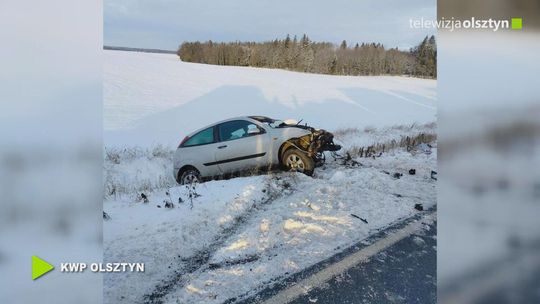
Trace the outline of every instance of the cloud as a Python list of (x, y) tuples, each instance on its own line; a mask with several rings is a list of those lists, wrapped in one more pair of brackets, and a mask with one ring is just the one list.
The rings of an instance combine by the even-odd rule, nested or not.
[(355, 1), (350, 0), (318, 1), (300, 0), (294, 1), (276, 0), (272, 1), (264, 0), (255, 1), (247, 0), (214, 1), (204, 0), (195, 1), (149, 0), (105, 0), (104, 7), (104, 44), (140, 47), (175, 49), (182, 41), (195, 40), (209, 40), (221, 41), (248, 40), (253, 41), (270, 40), (288, 34), (299, 35), (306, 33), (314, 40), (323, 40), (338, 43), (344, 39), (350, 42), (380, 42), (390, 47), (398, 46), (407, 47), (415, 45), (426, 35), (434, 32), (409, 28), (409, 19), (422, 17), (436, 19), (436, 0), (417, 0), (407, 1), (393, 0), (382, 2), (373, 0)]

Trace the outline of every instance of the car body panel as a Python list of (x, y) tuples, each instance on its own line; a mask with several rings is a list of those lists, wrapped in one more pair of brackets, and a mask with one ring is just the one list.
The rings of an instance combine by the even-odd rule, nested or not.
[[(227, 119), (199, 129), (188, 135), (191, 138), (201, 132), (213, 126), (216, 133), (215, 142), (201, 145), (185, 147), (179, 146), (174, 155), (174, 175), (178, 182), (180, 170), (186, 166), (191, 166), (196, 168), (200, 173), (203, 178), (213, 177), (256, 168), (262, 168), (280, 165), (279, 153), (281, 146), (286, 142), (292, 139), (302, 137), (312, 133), (307, 129), (293, 126), (278, 127), (274, 128), (267, 124), (246, 116)], [(244, 137), (231, 139), (222, 141), (219, 137), (219, 125), (239, 120), (246, 121), (255, 125), (261, 130), (261, 134), (255, 134)]]
[(215, 158), (222, 174), (230, 173), (236, 171), (240, 171), (247, 170), (251, 168), (265, 166), (269, 165), (268, 156), (268, 151), (270, 147), (270, 141), (268, 133), (264, 133), (228, 141), (222, 142), (215, 154)]

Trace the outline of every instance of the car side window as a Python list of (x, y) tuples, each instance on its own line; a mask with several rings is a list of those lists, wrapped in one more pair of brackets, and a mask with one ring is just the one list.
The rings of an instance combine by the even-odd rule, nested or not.
[(210, 127), (210, 128), (205, 129), (194, 135), (184, 143), (183, 147), (194, 146), (198, 145), (209, 144), (214, 142), (214, 127)]
[[(236, 121), (231, 121), (223, 123), (218, 125), (220, 141), (225, 141), (237, 139), (263, 133), (254, 123), (248, 121), (242, 120), (234, 120)], [(249, 132), (250, 129), (256, 129), (260, 131), (256, 133)]]

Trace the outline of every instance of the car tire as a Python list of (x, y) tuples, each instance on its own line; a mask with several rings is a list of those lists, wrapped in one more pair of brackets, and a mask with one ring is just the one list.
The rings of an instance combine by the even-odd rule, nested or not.
[(313, 175), (315, 164), (314, 160), (306, 155), (305, 153), (295, 148), (292, 148), (285, 151), (282, 158), (282, 165), (285, 170), (290, 171), (294, 171), (303, 173), (309, 176)]
[(199, 183), (202, 182), (202, 179), (199, 171), (193, 168), (189, 168), (187, 169), (182, 171), (179, 177), (179, 183), (182, 185), (187, 185), (195, 183)]

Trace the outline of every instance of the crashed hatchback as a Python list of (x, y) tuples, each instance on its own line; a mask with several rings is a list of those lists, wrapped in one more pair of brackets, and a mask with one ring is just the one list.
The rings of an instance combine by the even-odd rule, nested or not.
[(341, 147), (333, 143), (333, 134), (324, 130), (311, 127), (292, 120), (281, 121), (262, 116), (246, 116), (224, 120), (197, 130), (184, 138), (176, 150), (174, 157), (174, 176), (179, 184), (188, 184), (216, 177), (225, 176), (240, 172), (264, 170), (279, 167), (285, 170), (299, 171), (307, 175), (312, 175), (316, 166), (324, 162), (324, 151), (338, 151)]

